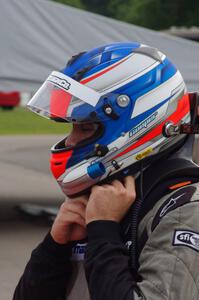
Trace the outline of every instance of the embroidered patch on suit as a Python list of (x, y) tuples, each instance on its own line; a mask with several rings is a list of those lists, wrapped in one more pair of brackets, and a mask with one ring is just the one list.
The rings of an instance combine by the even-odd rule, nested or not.
[(77, 243), (72, 249), (72, 255), (71, 260), (74, 261), (83, 261), (84, 259), (85, 251), (87, 243)]
[(185, 246), (193, 249), (199, 252), (199, 234), (195, 232), (186, 230), (175, 230), (173, 240), (173, 245), (176, 246)]
[(169, 197), (166, 199), (157, 212), (153, 220), (151, 228), (152, 232), (154, 230), (164, 216), (168, 213), (176, 209), (177, 208), (189, 203), (193, 195), (196, 190), (196, 187), (192, 186), (188, 186), (179, 190), (174, 193)]

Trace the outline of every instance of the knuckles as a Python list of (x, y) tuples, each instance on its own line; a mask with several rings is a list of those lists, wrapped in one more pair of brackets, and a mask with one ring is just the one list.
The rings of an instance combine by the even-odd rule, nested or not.
[(127, 196), (127, 191), (123, 188), (122, 188), (117, 191), (117, 192), (119, 196), (124, 197), (126, 198)]
[(112, 201), (122, 201), (123, 203), (130, 204), (135, 201), (136, 197), (136, 191), (132, 189), (130, 190), (132, 191), (128, 190), (125, 186), (118, 185), (119, 180), (114, 180), (113, 182), (118, 184), (111, 185), (113, 184), (96, 185), (91, 188), (92, 202), (94, 199), (94, 202), (99, 200), (100, 199), (104, 200), (101, 202)]
[(105, 190), (103, 186), (100, 186), (97, 185), (93, 186), (91, 190), (91, 194), (94, 194), (98, 196), (99, 195), (100, 195), (105, 192)]
[(63, 202), (60, 208), (60, 211), (58, 212), (62, 213), (66, 213), (69, 209), (71, 205), (71, 204), (68, 200), (64, 202)]
[(84, 210), (85, 209), (85, 205), (83, 203), (79, 202), (75, 202), (75, 200), (73, 203), (73, 200), (64, 200), (66, 201), (62, 203), (60, 207), (60, 212), (66, 213), (68, 210), (72, 210), (76, 207), (77, 209), (77, 207)]

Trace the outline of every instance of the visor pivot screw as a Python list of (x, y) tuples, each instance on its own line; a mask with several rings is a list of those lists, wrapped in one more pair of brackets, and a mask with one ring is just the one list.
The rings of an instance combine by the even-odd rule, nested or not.
[(110, 107), (106, 107), (105, 109), (105, 113), (108, 115), (110, 115), (112, 112), (112, 108)]
[(129, 96), (125, 95), (121, 95), (117, 97), (116, 101), (118, 105), (118, 106), (123, 107), (123, 108), (128, 106), (130, 102), (130, 100)]
[(110, 104), (105, 104), (103, 107), (104, 113), (114, 120), (117, 120), (119, 117), (114, 111)]

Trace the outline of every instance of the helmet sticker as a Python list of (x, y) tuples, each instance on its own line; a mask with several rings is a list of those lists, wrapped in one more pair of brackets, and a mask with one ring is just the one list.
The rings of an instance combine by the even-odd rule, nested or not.
[(133, 128), (132, 129), (129, 133), (129, 137), (132, 137), (133, 136), (143, 129), (143, 128), (147, 128), (150, 123), (155, 120), (158, 114), (158, 112), (156, 112), (154, 113), (139, 124)]
[(57, 76), (56, 76), (52, 74), (47, 78), (47, 81), (49, 81), (53, 83), (57, 86), (61, 87), (62, 89), (69, 90), (71, 84), (66, 80)]
[(153, 148), (151, 147), (148, 148), (144, 150), (145, 151), (138, 153), (140, 154), (137, 154), (135, 158), (137, 159), (135, 160), (140, 160), (151, 154), (153, 152)]

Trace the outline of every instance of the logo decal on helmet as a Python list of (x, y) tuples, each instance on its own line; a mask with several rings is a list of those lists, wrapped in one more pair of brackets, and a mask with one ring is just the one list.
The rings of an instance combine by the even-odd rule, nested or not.
[(57, 86), (61, 87), (62, 89), (69, 90), (71, 85), (66, 79), (60, 78), (54, 75), (50, 75), (47, 80), (48, 81), (52, 82), (53, 83)]
[(150, 123), (155, 120), (158, 114), (158, 112), (156, 112), (154, 113), (139, 124), (132, 129), (129, 133), (129, 137), (131, 137), (136, 134), (144, 128), (147, 128)]
[(136, 155), (136, 160), (140, 160), (151, 154), (153, 152), (153, 148), (151, 147), (148, 148), (144, 151)]

